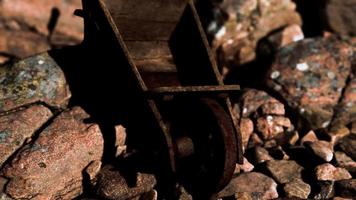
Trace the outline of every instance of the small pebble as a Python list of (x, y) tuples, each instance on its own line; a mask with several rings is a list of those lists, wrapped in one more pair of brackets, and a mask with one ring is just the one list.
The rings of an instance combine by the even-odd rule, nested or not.
[(44, 61), (43, 60), (39, 60), (38, 63), (40, 65), (44, 64)]
[(322, 126), (324, 128), (328, 127), (330, 123), (330, 121), (327, 121), (323, 123)]
[(309, 69), (309, 65), (306, 63), (301, 63), (297, 64), (296, 68), (300, 71), (302, 71), (303, 72), (308, 70)]
[(300, 40), (303, 40), (304, 39), (304, 35), (303, 34), (299, 34), (294, 36), (293, 37), (293, 41), (296, 42)]
[(274, 79), (278, 78), (280, 76), (280, 72), (279, 71), (275, 71), (271, 73), (271, 78)]
[(328, 72), (327, 74), (328, 78), (333, 79), (335, 78), (335, 73), (331, 72)]
[(215, 37), (218, 39), (222, 38), (226, 33), (226, 29), (227, 28), (223, 27), (216, 33)]

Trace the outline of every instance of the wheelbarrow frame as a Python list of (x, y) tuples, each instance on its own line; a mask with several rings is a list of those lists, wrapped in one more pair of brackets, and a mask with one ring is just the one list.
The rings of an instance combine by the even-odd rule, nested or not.
[[(237, 152), (237, 158), (225, 158), (224, 165), (226, 168), (223, 176), (218, 184), (219, 188), (223, 187), (230, 181), (236, 161), (239, 163), (243, 163), (242, 150), (242, 140), (238, 128), (237, 120), (233, 114), (232, 104), (228, 94), (238, 91), (241, 88), (237, 85), (225, 85), (209, 46), (207, 38), (203, 30), (199, 17), (192, 0), (166, 0), (166, 2), (173, 2), (177, 8), (171, 7), (174, 12), (180, 13), (179, 19), (174, 27), (174, 32), (169, 36), (175, 39), (170, 43), (170, 47), (176, 56), (175, 60), (175, 64), (181, 66), (189, 66), (182, 69), (183, 73), (179, 74), (182, 82), (177, 85), (172, 85), (166, 86), (152, 81), (148, 84), (149, 81), (145, 80), (139, 69), (132, 53), (132, 49), (128, 47), (124, 37), (136, 37), (129, 34), (135, 31), (135, 27), (121, 30), (116, 18), (115, 20), (113, 16), (115, 11), (111, 11), (106, 5), (111, 0), (83, 0), (83, 12), (78, 14), (82, 15), (85, 20), (85, 35), (84, 44), (96, 40), (98, 35), (95, 31), (101, 32), (101, 36), (110, 37), (119, 51), (116, 53), (125, 58), (132, 74), (132, 78), (136, 84), (136, 86), (146, 100), (154, 117), (160, 128), (162, 133), (165, 137), (170, 163), (171, 171), (176, 173), (176, 162), (177, 156), (175, 150), (175, 146), (169, 128), (163, 119), (164, 119), (157, 104), (156, 99), (163, 96), (218, 96), (223, 99), (223, 107), (229, 115), (230, 119), (234, 126), (234, 136), (237, 143), (235, 144)], [(162, 5), (162, 0), (156, 1), (158, 5)], [(141, 0), (130, 0), (139, 2)], [(143, 47), (142, 51), (146, 51)], [(234, 141), (226, 141), (230, 143)]]

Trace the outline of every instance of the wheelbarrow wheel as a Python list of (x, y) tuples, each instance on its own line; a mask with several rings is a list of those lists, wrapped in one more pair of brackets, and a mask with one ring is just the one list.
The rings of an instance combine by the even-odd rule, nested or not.
[(184, 186), (193, 194), (199, 195), (202, 198), (201, 194), (210, 195), (217, 192), (225, 187), (231, 179), (236, 166), (237, 152), (234, 127), (231, 118), (216, 100), (208, 98), (203, 98), (196, 102), (186, 106), (181, 116), (176, 128), (177, 131), (173, 140), (176, 142), (177, 168), (178, 177)]

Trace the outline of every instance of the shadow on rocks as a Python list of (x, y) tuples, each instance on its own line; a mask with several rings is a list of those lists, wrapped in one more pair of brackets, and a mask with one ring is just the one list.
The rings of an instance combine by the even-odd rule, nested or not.
[[(72, 94), (72, 97), (69, 106), (81, 106), (91, 117), (86, 122), (94, 122), (98, 124), (104, 137), (104, 149), (103, 164), (112, 164), (126, 176), (128, 183), (133, 182), (132, 175), (139, 171), (141, 172), (152, 173), (156, 175), (158, 186), (164, 188), (168, 187), (166, 183), (171, 179), (167, 171), (169, 162), (165, 159), (164, 138), (159, 134), (159, 130), (154, 123), (150, 112), (145, 104), (144, 99), (141, 95), (136, 84), (130, 75), (130, 68), (125, 59), (114, 53), (106, 53), (109, 52), (116, 52), (115, 47), (99, 43), (89, 47), (84, 44), (76, 46), (66, 47), (62, 49), (51, 50), (49, 53), (61, 68), (64, 72)], [(115, 125), (121, 125), (126, 128), (127, 136), (126, 142), (129, 158), (115, 158), (116, 149), (115, 144), (116, 139), (115, 130)], [(102, 51), (95, 51), (95, 49), (105, 49), (106, 54)]]

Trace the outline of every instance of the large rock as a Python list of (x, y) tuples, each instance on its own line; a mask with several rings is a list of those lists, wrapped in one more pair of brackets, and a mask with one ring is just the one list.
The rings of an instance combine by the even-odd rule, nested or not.
[(329, 142), (320, 140), (320, 141), (311, 142), (307, 142), (305, 143), (308, 148), (317, 156), (327, 162), (330, 162), (333, 158), (333, 145)]
[(226, 67), (243, 64), (253, 60), (255, 57), (255, 49), (259, 40), (275, 30), (294, 24), (301, 25), (301, 20), (298, 14), (295, 10), (296, 6), (291, 0), (264, 0), (260, 1), (254, 0), (223, 0), (217, 6), (220, 13), (227, 16), (227, 20), (223, 21), (221, 26), (218, 17), (211, 21), (208, 27), (208, 33), (214, 35), (213, 46), (214, 49), (219, 49), (217, 58), (220, 58), (220, 62)]
[(269, 161), (268, 161), (266, 166), (268, 170), (276, 181), (282, 184), (290, 182), (294, 180), (295, 179), (301, 179), (302, 175), (302, 172), (303, 168), (294, 161), (286, 160), (271, 160)]
[(294, 179), (294, 180), (285, 184), (283, 188), (287, 197), (290, 198), (294, 198), (307, 199), (311, 191), (311, 186), (300, 179)]
[(0, 5), (0, 65), (14, 58), (25, 58), (29, 56), (49, 50), (52, 47), (79, 44), (83, 38), (83, 20), (73, 15), (73, 11), (78, 8), (81, 8), (81, 0), (57, 0), (46, 2), (35, 0), (22, 1), (20, 0), (1, 0)]
[(330, 29), (339, 34), (344, 35), (356, 36), (356, 23), (354, 19), (356, 18), (356, 1), (354, 0), (342, 0), (344, 1), (336, 0), (328, 0), (330, 1), (326, 1), (326, 4), (324, 12), (326, 19), (326, 23)]
[(273, 199), (278, 198), (277, 187), (277, 185), (274, 180), (263, 174), (255, 172), (252, 172), (248, 173), (244, 173), (232, 179), (231, 181), (219, 194), (220, 197), (226, 197), (233, 196), (237, 193), (240, 193), (245, 192), (251, 194), (249, 195), (253, 197), (253, 199)]
[(138, 172), (134, 178), (134, 184), (129, 184), (127, 180), (123, 177), (121, 173), (111, 166), (107, 165), (102, 170), (97, 177), (97, 182), (96, 186), (98, 195), (106, 199), (117, 200), (121, 200), (132, 199), (152, 190), (156, 183), (156, 180), (154, 176), (150, 174), (139, 173)]
[(44, 53), (23, 60), (18, 62), (13, 65), (0, 67), (0, 113), (6, 111), (29, 104), (37, 102), (43, 102), (50, 106), (58, 108), (66, 106), (71, 95), (63, 72), (54, 60), (50, 57), (48, 53)]
[(82, 182), (83, 180), (82, 173), (86, 166), (93, 161), (101, 159), (103, 152), (103, 138), (98, 125), (83, 122), (83, 120), (89, 117), (81, 108), (76, 107), (71, 110), (64, 112), (57, 117), (47, 128), (42, 131), (37, 139), (26, 145), (17, 153), (13, 160), (6, 165), (1, 171), (1, 175), (9, 179), (5, 192), (10, 196), (16, 199), (29, 199), (35, 197), (46, 199), (71, 199), (79, 195), (82, 191)]
[(31, 27), (25, 26), (20, 24), (14, 20), (2, 20), (0, 16), (0, 52), (5, 54), (1, 60), (0, 59), (0, 64), (2, 64), (14, 57), (17, 58), (24, 58), (50, 49), (50, 46), (46, 37), (31, 30)]
[(11, 19), (22, 23), (36, 30), (40, 33), (44, 35), (48, 35), (48, 25), (51, 19), (51, 17), (55, 17), (56, 13), (58, 16), (58, 23), (54, 31), (58, 36), (63, 35), (76, 39), (80, 41), (83, 37), (83, 23), (82, 19), (73, 15), (74, 10), (81, 8), (81, 0), (53, 0), (49, 2), (44, 2), (36, 0), (29, 0), (25, 1), (17, 0), (2, 0), (0, 3), (0, 12), (2, 16), (6, 19)]
[[(334, 145), (338, 143), (341, 139), (347, 136), (351, 133), (349, 128), (348, 128), (345, 126), (333, 126), (333, 128), (334, 130), (328, 132), (327, 134), (330, 139), (331, 143)], [(335, 117), (334, 119), (336, 119)]]
[(5, 161), (20, 147), (22, 146), (27, 139), (31, 138), (32, 135), (47, 122), (52, 115), (51, 111), (47, 107), (34, 105), (26, 109), (0, 117), (0, 166), (2, 166)]
[(334, 108), (338, 103), (350, 72), (351, 66), (350, 60), (352, 53), (351, 47), (347, 44), (331, 37), (323, 38), (307, 39), (288, 45), (280, 50), (277, 54), (275, 63), (272, 66), (268, 75), (268, 86), (286, 100), (290, 107), (298, 111), (312, 129), (327, 128), (331, 122), (334, 112)]
[(301, 27), (299, 25), (295, 24), (285, 27), (283, 30), (273, 33), (267, 37), (267, 41), (271, 44), (272, 49), (277, 49), (287, 45), (294, 42), (304, 39), (304, 34)]
[(328, 163), (326, 163), (316, 167), (315, 172), (316, 170), (316, 176), (317, 180), (324, 181), (334, 181), (347, 179), (351, 179), (352, 177), (348, 171), (346, 169), (342, 168), (337, 168), (332, 165)]
[(350, 173), (355, 174), (356, 174), (356, 162), (353, 160), (348, 156), (344, 153), (340, 151), (336, 151), (338, 152), (335, 152), (335, 159), (337, 166), (337, 167), (341, 167), (347, 169)]
[[(346, 125), (356, 120), (356, 77), (353, 77), (348, 84), (345, 89), (341, 100), (339, 104), (336, 108), (336, 114), (333, 121), (332, 120), (332, 125), (333, 129), (339, 129), (342, 125)], [(356, 51), (353, 53), (356, 54)]]
[(265, 161), (273, 160), (273, 159), (270, 155), (268, 151), (264, 148), (259, 146), (256, 146), (254, 149), (254, 159), (255, 163), (259, 164), (260, 163), (267, 162)]

